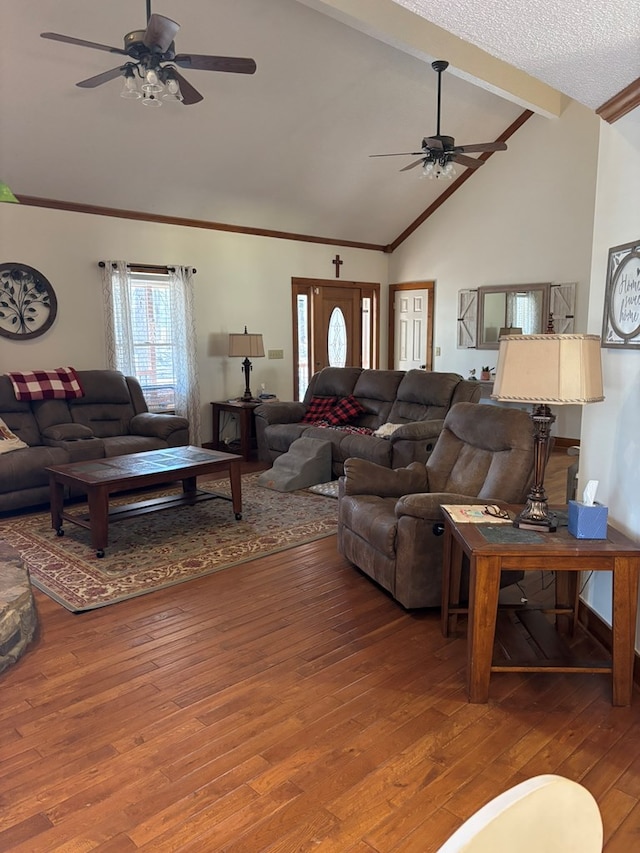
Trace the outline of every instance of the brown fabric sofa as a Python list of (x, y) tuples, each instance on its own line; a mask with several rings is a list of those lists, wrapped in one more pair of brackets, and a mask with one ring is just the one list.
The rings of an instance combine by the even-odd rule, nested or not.
[[(345, 462), (345, 473), (339, 485), (338, 530), (338, 551), (374, 580), (406, 608), (431, 607), (441, 605), (442, 551), (442, 504), (524, 503), (534, 475), (534, 446), (532, 420), (524, 410), (461, 403), (452, 407), (445, 419), (443, 429), (426, 464), (415, 463), (393, 471), (360, 459), (350, 459)], [(519, 579), (518, 575), (503, 578), (503, 585)]]
[(188, 421), (178, 416), (149, 413), (140, 385), (136, 379), (113, 370), (78, 370), (77, 374), (85, 394), (80, 398), (31, 401), (18, 401), (8, 376), (0, 374), (0, 417), (7, 425), (28, 447), (0, 454), (0, 512), (8, 511), (49, 502), (47, 466), (120, 455), (189, 444)]
[[(327, 367), (313, 376), (302, 402), (278, 402), (264, 403), (255, 409), (256, 434), (260, 461), (273, 463), (298, 437), (313, 438), (331, 442), (333, 471), (336, 478), (343, 473), (345, 460), (349, 458), (366, 459), (389, 468), (399, 468), (415, 461), (426, 463), (442, 428), (444, 418), (451, 406), (458, 402), (477, 402), (481, 396), (479, 383), (465, 380), (458, 374), (418, 370), (402, 371)], [(364, 407), (364, 412), (345, 427), (323, 427), (301, 422), (313, 398), (343, 398), (353, 396)], [(400, 424), (400, 428), (387, 437), (378, 437), (371, 433), (388, 423)]]

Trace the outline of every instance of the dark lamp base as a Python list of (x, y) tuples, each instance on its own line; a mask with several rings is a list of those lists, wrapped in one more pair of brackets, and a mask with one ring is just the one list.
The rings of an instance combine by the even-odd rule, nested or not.
[(555, 513), (549, 512), (547, 500), (543, 488), (536, 492), (535, 488), (533, 493), (529, 495), (527, 503), (521, 512), (513, 521), (513, 525), (519, 528), (547, 532), (555, 532), (557, 529), (557, 517)]

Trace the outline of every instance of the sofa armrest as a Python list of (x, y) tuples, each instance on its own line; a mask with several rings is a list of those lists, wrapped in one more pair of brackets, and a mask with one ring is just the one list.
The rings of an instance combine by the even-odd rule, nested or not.
[(390, 435), (389, 440), (393, 443), (403, 440), (420, 440), (437, 439), (443, 428), (444, 419), (431, 419), (429, 420), (414, 422), (403, 424)]
[(297, 423), (302, 419), (306, 411), (305, 405), (301, 402), (270, 402), (260, 404), (254, 411), (254, 417), (262, 419), (267, 425), (285, 423)]
[(145, 412), (135, 415), (130, 422), (130, 430), (131, 434), (158, 438), (168, 441), (173, 434), (179, 431), (188, 430), (188, 420), (179, 416), (166, 414)]
[(343, 488), (344, 494), (353, 495), (364, 494), (385, 497), (399, 497), (415, 492), (422, 492), (428, 489), (428, 476), (426, 468), (423, 464), (415, 462), (404, 468), (391, 469), (366, 460), (352, 457), (344, 461), (344, 479)]
[(429, 521), (439, 521), (443, 520), (442, 504), (463, 505), (477, 504), (480, 500), (476, 497), (453, 493), (445, 493), (435, 492), (433, 493), (420, 493), (408, 494), (400, 498), (396, 504), (395, 511), (397, 517), (403, 516), (409, 516)]

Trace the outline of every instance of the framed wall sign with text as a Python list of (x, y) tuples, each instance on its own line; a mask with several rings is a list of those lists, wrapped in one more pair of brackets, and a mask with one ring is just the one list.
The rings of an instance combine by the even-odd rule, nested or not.
[(602, 333), (602, 347), (619, 347), (640, 349), (640, 240), (609, 249)]

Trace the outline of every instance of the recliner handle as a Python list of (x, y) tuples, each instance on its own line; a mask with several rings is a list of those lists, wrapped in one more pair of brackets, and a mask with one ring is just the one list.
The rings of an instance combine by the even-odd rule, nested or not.
[(438, 536), (443, 535), (444, 531), (444, 522), (438, 522), (433, 525), (432, 530), (433, 535)]

